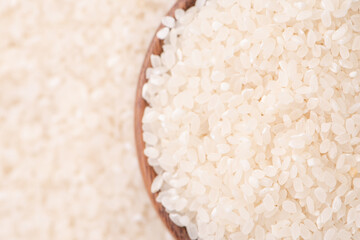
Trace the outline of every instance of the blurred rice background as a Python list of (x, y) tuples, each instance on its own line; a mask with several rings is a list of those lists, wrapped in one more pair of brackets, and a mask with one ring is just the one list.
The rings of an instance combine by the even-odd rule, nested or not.
[(158, 219), (146, 195), (138, 168), (133, 139), (133, 102), (138, 73), (147, 47), (161, 17), (174, 2), (165, 0), (0, 0), (0, 240), (26, 240), (100, 240), (171, 239)]

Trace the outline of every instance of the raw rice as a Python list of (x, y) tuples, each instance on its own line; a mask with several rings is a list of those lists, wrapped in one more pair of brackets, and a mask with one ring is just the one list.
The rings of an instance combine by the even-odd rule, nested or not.
[(143, 125), (146, 152), (158, 175), (153, 184), (153, 192), (160, 191), (157, 201), (163, 204), (176, 224), (187, 228), (191, 239), (350, 239), (360, 239), (360, 137), (360, 78), (359, 74), (360, 44), (360, 1), (352, 0), (341, 1), (331, 0), (308, 1), (242, 0), (210, 0), (197, 2), (196, 6), (186, 11), (178, 10), (175, 15), (175, 26), (168, 16), (162, 21), (170, 30), (161, 30), (157, 35), (165, 40), (161, 57), (153, 57), (153, 67), (147, 70), (148, 83), (144, 86), (143, 97), (149, 104), (145, 111)]
[[(74, 1), (42, 0), (21, 1), (17, 0), (0, 0), (0, 7), (0, 240), (163, 240), (171, 238), (151, 206), (144, 188), (137, 162), (133, 133), (133, 116), (134, 96), (139, 70), (147, 47), (162, 16), (174, 2), (166, 0), (78, 0)], [(156, 137), (150, 135), (147, 140), (156, 144)]]

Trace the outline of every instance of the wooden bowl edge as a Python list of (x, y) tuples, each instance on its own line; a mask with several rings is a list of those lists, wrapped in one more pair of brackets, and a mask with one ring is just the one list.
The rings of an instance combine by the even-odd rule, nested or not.
[[(142, 97), (142, 88), (147, 81), (146, 76), (146, 69), (151, 66), (150, 57), (153, 54), (159, 55), (162, 51), (162, 41), (156, 38), (156, 33), (164, 26), (160, 24), (153, 37), (144, 59), (141, 69), (136, 90), (135, 101), (134, 119), (135, 141), (139, 165), (147, 193), (156, 211), (163, 222), (175, 239), (180, 240), (190, 240), (186, 230), (186, 228), (175, 225), (171, 220), (165, 209), (160, 203), (156, 202), (157, 193), (151, 193), (151, 184), (154, 178), (157, 176), (152, 167), (147, 164), (148, 160), (144, 153), (145, 145), (142, 134), (142, 121), (144, 110), (147, 105), (146, 101)], [(175, 3), (169, 11), (166, 16), (174, 16), (175, 10), (181, 8), (185, 10), (195, 5), (195, 0), (180, 0)]]

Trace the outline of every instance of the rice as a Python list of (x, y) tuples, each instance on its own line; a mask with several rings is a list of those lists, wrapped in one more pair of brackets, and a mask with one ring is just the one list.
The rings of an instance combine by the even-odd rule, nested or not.
[(229, 0), (200, 1), (187, 11), (178, 10), (175, 14), (175, 24), (168, 16), (162, 21), (169, 31), (162, 30), (157, 34), (164, 38), (163, 53), (159, 56), (152, 56), (154, 64), (147, 70), (149, 81), (144, 87), (143, 97), (150, 104), (145, 110), (143, 125), (146, 152), (152, 152), (149, 162), (157, 171), (158, 175), (153, 184), (153, 192), (160, 191), (157, 201), (164, 205), (176, 225), (187, 227), (190, 239), (360, 239), (359, 191), (360, 161), (360, 91), (359, 61), (360, 57), (360, 2), (351, 0), (341, 1), (327, 0), (304, 2), (265, 0), (247, 1)]
[[(111, 1), (94, 0), (64, 1), (35, 0), (29, 1), (0, 1), (0, 231), (0, 240), (126, 240), (130, 239), (155, 240), (170, 239), (169, 235), (151, 206), (146, 194), (138, 167), (133, 138), (133, 117), (134, 95), (139, 71), (146, 49), (162, 16), (174, 1), (159, 0)], [(157, 137), (151, 134), (147, 139), (156, 144)]]

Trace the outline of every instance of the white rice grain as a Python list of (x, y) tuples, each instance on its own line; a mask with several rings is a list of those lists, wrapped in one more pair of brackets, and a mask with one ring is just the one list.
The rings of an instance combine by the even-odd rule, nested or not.
[(145, 111), (143, 122), (145, 131), (146, 155), (150, 156), (149, 161), (164, 178), (160, 189), (161, 201), (169, 212), (188, 217), (182, 224), (179, 217), (173, 219), (176, 224), (186, 227), (191, 238), (208, 239), (333, 239), (339, 235), (345, 239), (353, 237), (348, 229), (358, 230), (358, 218), (355, 214), (360, 185), (358, 178), (360, 143), (360, 114), (358, 69), (359, 49), (358, 3), (350, 0), (292, 1), (258, 0), (254, 1), (209, 0), (197, 2), (197, 6), (186, 11), (179, 10), (175, 12), (175, 23), (167, 17), (162, 23), (169, 28), (161, 37), (165, 37), (161, 59), (153, 57), (154, 66), (148, 72), (149, 81), (144, 87), (144, 97), (149, 104)]

